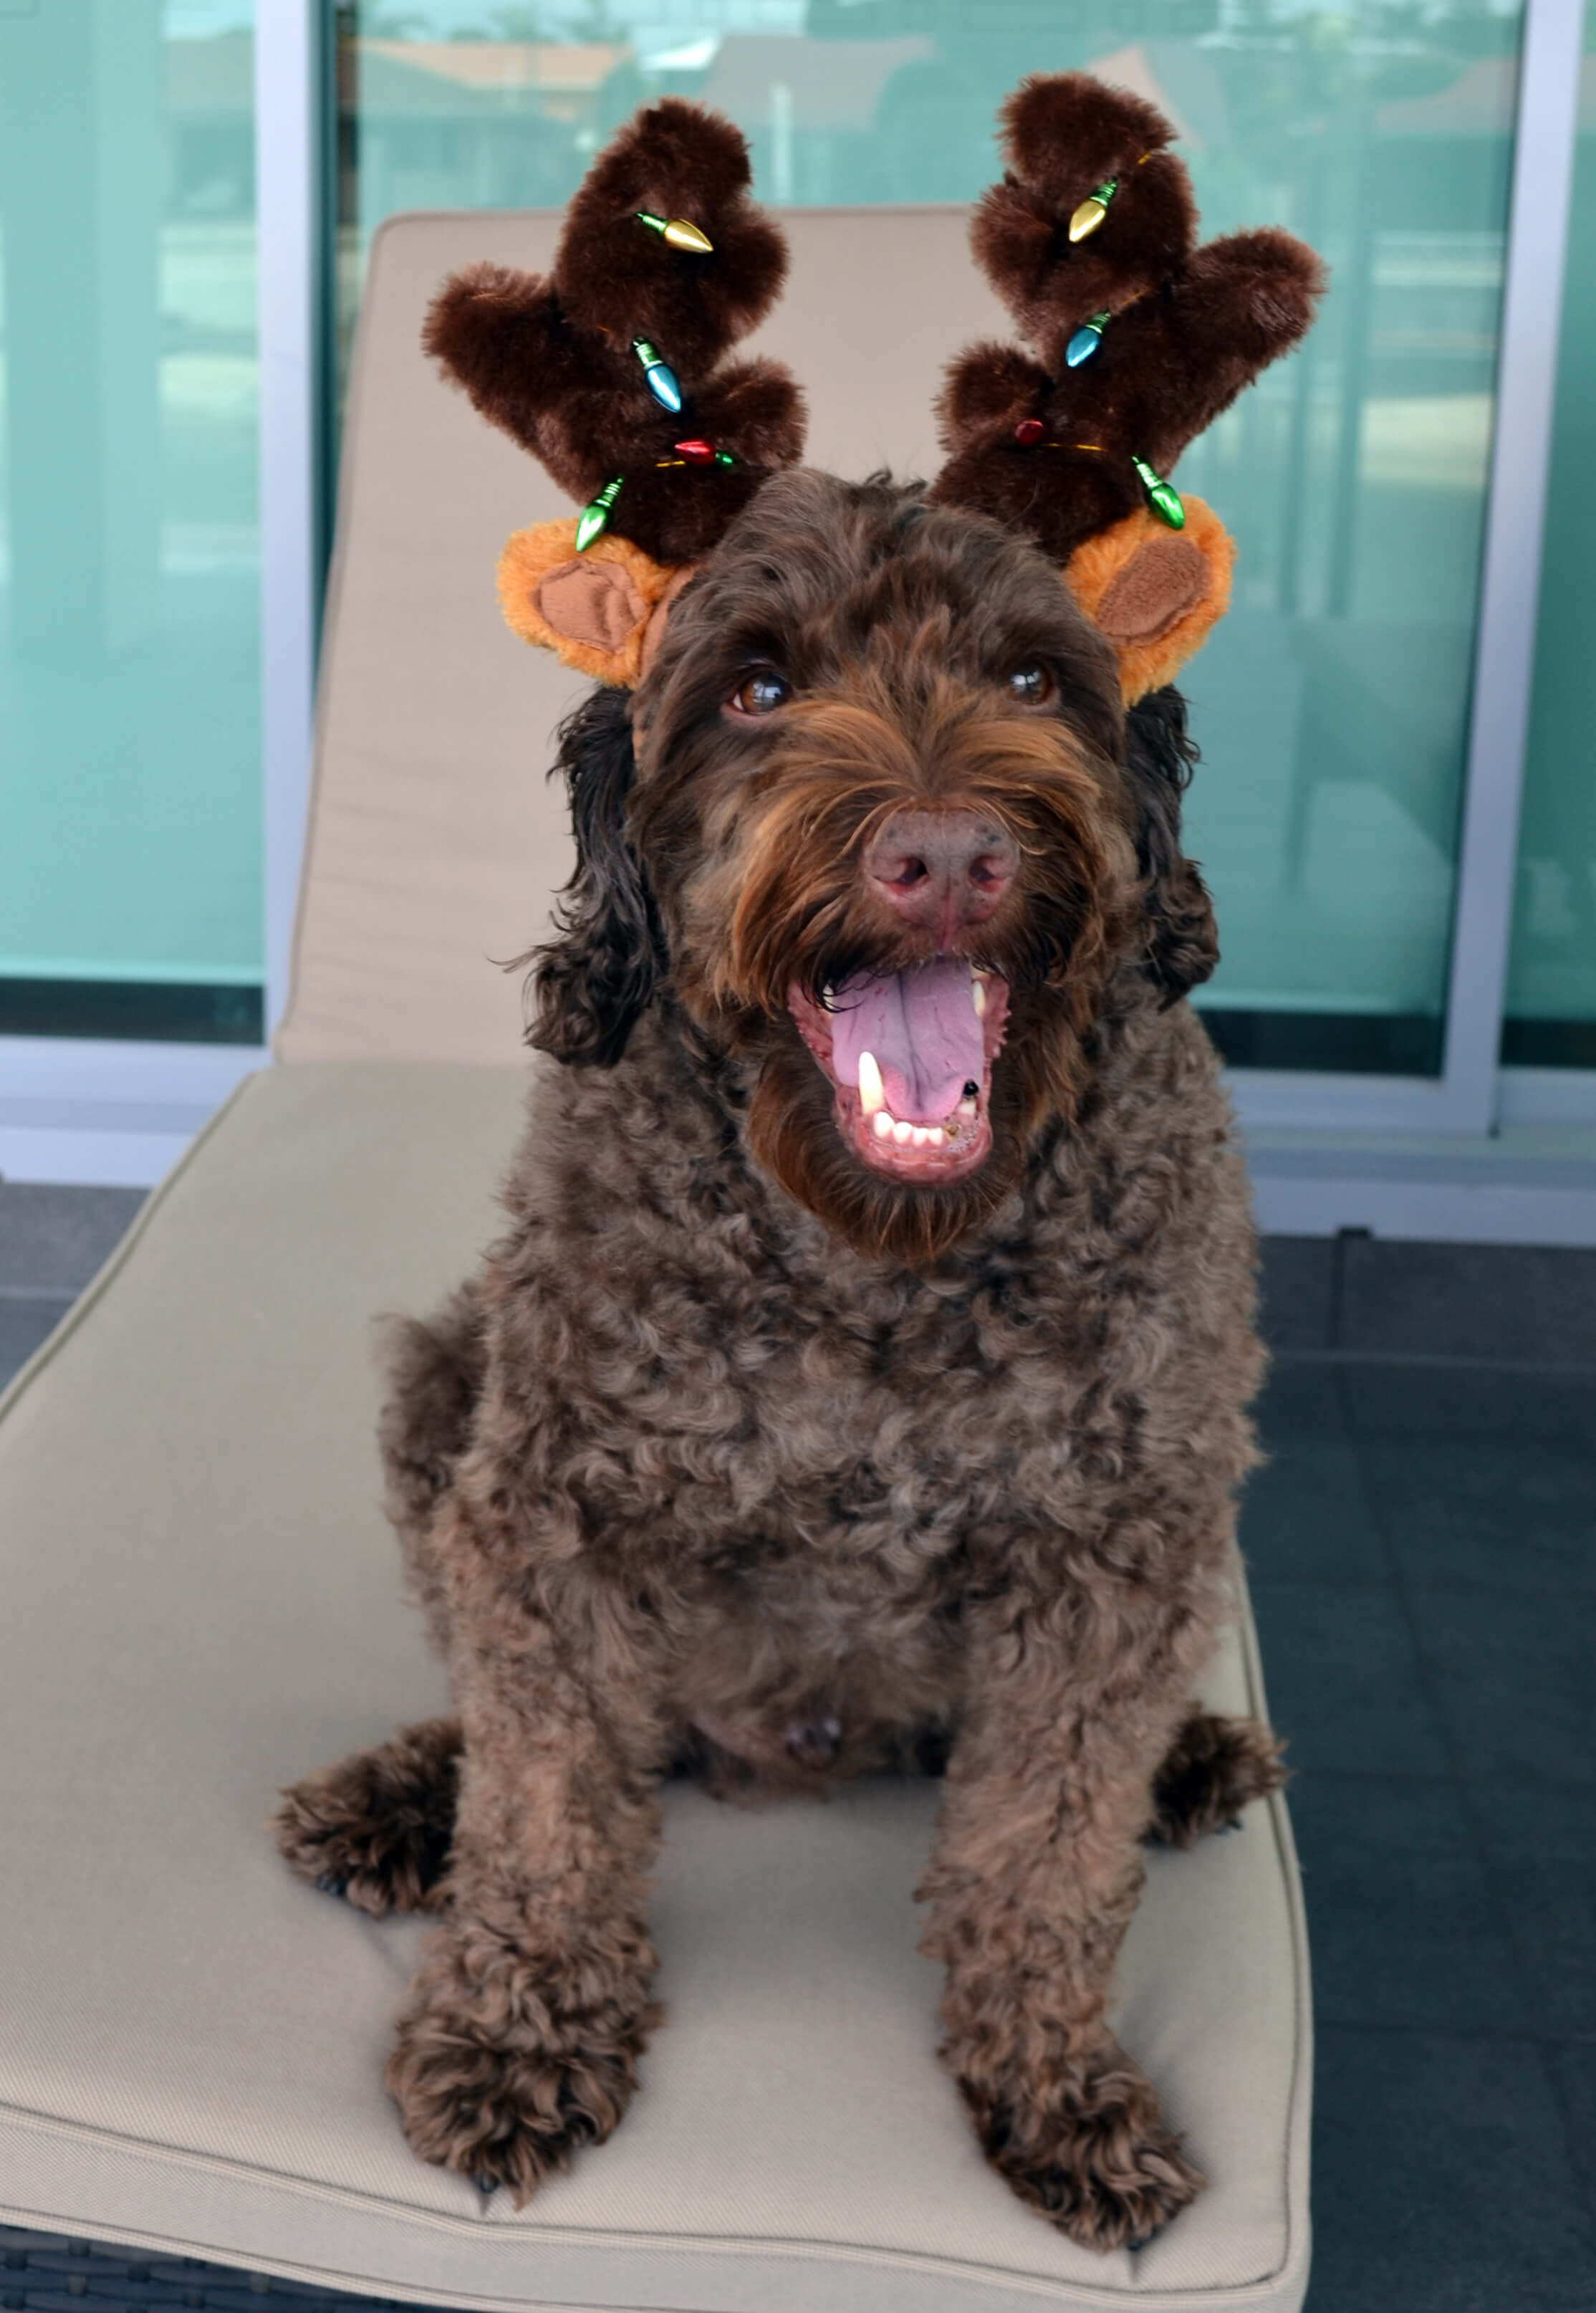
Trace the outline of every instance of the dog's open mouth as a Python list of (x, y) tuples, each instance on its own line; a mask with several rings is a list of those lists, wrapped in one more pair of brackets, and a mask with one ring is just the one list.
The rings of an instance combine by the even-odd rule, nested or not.
[(954, 956), (889, 973), (855, 972), (829, 990), (826, 1006), (817, 1005), (794, 983), (788, 1002), (800, 1033), (834, 1086), (837, 1127), (856, 1156), (874, 1172), (907, 1183), (940, 1184), (965, 1178), (983, 1164), (992, 1146), (989, 1104), (992, 1066), (1003, 1043), (1009, 988), (1003, 976)]

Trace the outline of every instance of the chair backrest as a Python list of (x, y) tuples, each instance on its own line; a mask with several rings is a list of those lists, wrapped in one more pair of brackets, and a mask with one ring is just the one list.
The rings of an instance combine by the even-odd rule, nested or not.
[[(418, 345), (425, 306), (445, 274), (482, 259), (546, 271), (559, 229), (560, 214), (466, 212), (390, 218), (375, 237), (355, 347), (344, 444), (337, 545), (324, 645), (313, 793), (295, 939), (293, 995), (276, 1047), (286, 1061), (379, 1059), (513, 1065), (521, 1049), (521, 978), (495, 967), (541, 937), (573, 860), (564, 792), (546, 779), (554, 728), (587, 684), (513, 636), (501, 620), (494, 585), (496, 558), (512, 530), (574, 511), (540, 469), (443, 383)], [(960, 207), (789, 211), (792, 270), (783, 301), (750, 346), (788, 361), (810, 396), (810, 462), (852, 478), (884, 466), (907, 478), (939, 464), (930, 408), (946, 357), (973, 338), (1011, 333), (1005, 316), (968, 256)]]

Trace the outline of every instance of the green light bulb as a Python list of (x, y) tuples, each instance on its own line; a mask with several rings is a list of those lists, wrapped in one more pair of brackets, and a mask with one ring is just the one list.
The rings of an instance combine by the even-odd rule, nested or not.
[(617, 477), (607, 483), (595, 497), (583, 510), (578, 520), (574, 540), (576, 552), (583, 552), (603, 533), (608, 525), (611, 510), (621, 489), (624, 477)]
[(1177, 491), (1142, 458), (1132, 453), (1131, 462), (1146, 492), (1152, 510), (1172, 529), (1183, 529), (1185, 523), (1185, 514), (1183, 504)]

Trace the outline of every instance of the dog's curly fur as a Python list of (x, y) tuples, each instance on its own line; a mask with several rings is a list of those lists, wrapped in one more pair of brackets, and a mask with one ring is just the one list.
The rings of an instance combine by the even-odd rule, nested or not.
[[(919, 489), (796, 472), (771, 480), (681, 597), (642, 689), (592, 697), (564, 734), (580, 858), (557, 937), (536, 959), (532, 1039), (548, 1055), (504, 1192), (507, 1228), (440, 1317), (397, 1326), (382, 1438), (391, 1511), (416, 1592), (450, 1667), (457, 1711), (287, 1794), (277, 1835), (294, 1869), (363, 1904), (440, 1911), (387, 2075), (415, 2150), (518, 2199), (621, 2117), (654, 2016), (646, 1898), (665, 1775), (685, 1761), (718, 1782), (799, 1785), (882, 1765), (943, 1772), (941, 1831), (923, 1886), (928, 1948), (946, 1964), (943, 2053), (988, 2156), (1028, 2203), (1096, 2249), (1145, 2238), (1202, 2183), (1105, 2020), (1115, 1956), (1139, 1893), (1144, 1837), (1186, 1845), (1281, 1779), (1267, 1730), (1194, 1712), (1192, 1689), (1231, 1603), (1234, 1490), (1254, 1456), (1246, 1409), (1259, 1377), (1247, 1187), (1210, 1045), (1181, 995), (1215, 960), (1207, 897), (1179, 840), (1179, 793), (1192, 760), (1174, 693), (1123, 714), (1111, 656), (1036, 548), (978, 513), (927, 506)], [(854, 1092), (829, 1070), (827, 987), (921, 964), (942, 952), (988, 967), (1008, 1008), (978, 1108), (991, 1147), (965, 1176), (920, 1181), (873, 1157)], [(898, 814), (981, 815), (1011, 840), (1017, 868), (995, 907), (945, 940), (888, 903), (867, 868), (872, 838)], [(769, 713), (738, 711), (751, 669), (791, 686)]]

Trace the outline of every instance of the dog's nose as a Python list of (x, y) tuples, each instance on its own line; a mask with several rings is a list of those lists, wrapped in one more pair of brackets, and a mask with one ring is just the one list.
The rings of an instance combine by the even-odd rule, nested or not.
[(899, 915), (916, 927), (935, 932), (944, 947), (959, 930), (989, 918), (1013, 881), (1019, 857), (1016, 842), (987, 815), (966, 809), (940, 812), (909, 808), (895, 814), (867, 848), (864, 864), (866, 878)]

